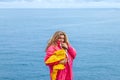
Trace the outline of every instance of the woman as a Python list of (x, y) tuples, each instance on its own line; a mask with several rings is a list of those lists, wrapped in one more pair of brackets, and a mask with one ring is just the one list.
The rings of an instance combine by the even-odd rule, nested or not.
[(68, 40), (66, 33), (62, 31), (58, 31), (56, 32), (55, 32), (51, 39), (50, 39), (46, 48), (45, 64), (48, 66), (49, 66), (50, 72), (50, 79), (53, 80), (73, 80), (72, 68), (73, 60), (75, 59), (76, 53), (75, 49), (71, 46)]

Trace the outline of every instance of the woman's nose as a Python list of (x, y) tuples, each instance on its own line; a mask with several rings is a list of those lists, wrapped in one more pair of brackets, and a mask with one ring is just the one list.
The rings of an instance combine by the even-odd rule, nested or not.
[(64, 40), (65, 39), (61, 39), (62, 43)]

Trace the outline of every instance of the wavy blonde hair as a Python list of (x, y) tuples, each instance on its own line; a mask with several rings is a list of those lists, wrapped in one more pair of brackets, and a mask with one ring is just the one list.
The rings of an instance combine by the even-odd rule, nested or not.
[(64, 40), (65, 43), (69, 44), (69, 41), (66, 33), (62, 31), (56, 31), (54, 34), (49, 40), (46, 48), (45, 51), (47, 50), (49, 46), (53, 45), (56, 46), (57, 44), (58, 38), (59, 40), (60, 35), (64, 35), (65, 39)]

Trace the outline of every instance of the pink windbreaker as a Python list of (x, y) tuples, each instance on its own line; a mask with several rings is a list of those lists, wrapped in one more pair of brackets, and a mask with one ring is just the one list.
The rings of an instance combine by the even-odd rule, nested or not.
[[(58, 71), (57, 75), (57, 79), (55, 80), (73, 80), (72, 66), (74, 58), (76, 57), (76, 50), (70, 45), (69, 44), (67, 52), (68, 56), (68, 61), (65, 65), (65, 69), (61, 70)], [(51, 45), (47, 50), (46, 52), (45, 61), (56, 51), (61, 49), (61, 47), (59, 46), (55, 46)], [(60, 62), (53, 62), (55, 63), (47, 64), (45, 65), (49, 66), (50, 72), (51, 74), (53, 70), (53, 66), (59, 63)], [(52, 80), (51, 76), (50, 74), (50, 79)]]

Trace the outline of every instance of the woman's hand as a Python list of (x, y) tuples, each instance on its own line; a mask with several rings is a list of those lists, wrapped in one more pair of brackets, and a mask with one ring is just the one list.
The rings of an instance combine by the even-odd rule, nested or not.
[(68, 45), (66, 43), (62, 43), (61, 45), (63, 49), (68, 49)]
[(67, 62), (67, 58), (66, 58), (62, 60), (58, 63), (62, 64), (66, 64)]

